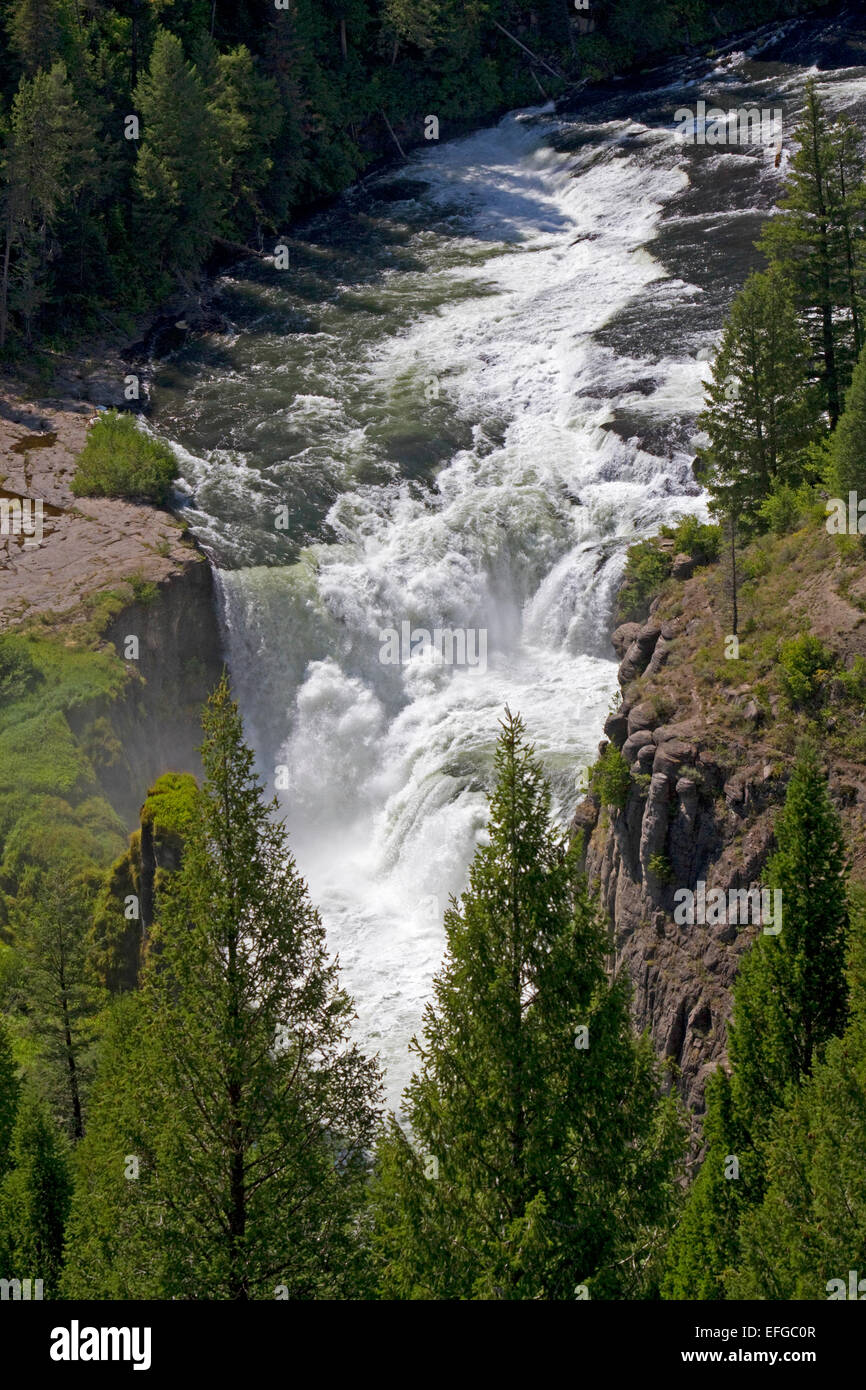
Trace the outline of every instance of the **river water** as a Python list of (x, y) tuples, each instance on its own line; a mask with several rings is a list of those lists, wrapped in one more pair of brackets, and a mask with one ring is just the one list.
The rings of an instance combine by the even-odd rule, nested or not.
[[(817, 71), (829, 106), (865, 120), (866, 47), (845, 51), (843, 23), (814, 22), (763, 31), (709, 59), (682, 62), (588, 93), (566, 114), (549, 107), (510, 114), (489, 130), (419, 150), (404, 166), (351, 191), (332, 208), (291, 230), (288, 269), (250, 260), (221, 278), (220, 306), (233, 327), (228, 337), (194, 341), (156, 366), (153, 426), (179, 453), (187, 519), (217, 564), (233, 683), (268, 791), (277, 790), (296, 854), (357, 1004), (359, 1037), (383, 1058), (392, 1105), (411, 1071), (407, 1043), (418, 1027), (443, 950), (442, 914), (450, 893), (459, 893), (483, 829), (497, 725), (505, 706), (520, 712), (551, 777), (558, 815), (569, 816), (616, 686), (609, 618), (628, 543), (704, 503), (691, 472), (703, 380), (728, 304), (758, 257), (751, 246), (785, 175), (805, 77)], [(722, 107), (781, 108), (786, 139), (778, 168), (774, 147), (687, 145), (677, 139), (673, 113), (702, 99)], [(383, 661), (383, 632), (459, 628), (486, 661), (456, 663), (417, 646), (409, 660)]]

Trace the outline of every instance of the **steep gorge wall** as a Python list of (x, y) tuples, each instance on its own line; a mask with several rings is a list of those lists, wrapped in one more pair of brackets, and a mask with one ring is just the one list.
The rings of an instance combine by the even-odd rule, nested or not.
[[(678, 1063), (682, 1096), (695, 1114), (703, 1113), (706, 1078), (724, 1057), (732, 987), (741, 957), (763, 927), (755, 922), (681, 925), (674, 921), (675, 891), (704, 884), (725, 891), (758, 888), (774, 844), (773, 823), (783, 803), (796, 740), (792, 714), (771, 684), (755, 680), (735, 685), (738, 663), (724, 660), (725, 624), (700, 575), (669, 586), (664, 601), (654, 600), (648, 622), (623, 624), (613, 635), (623, 701), (605, 720), (605, 738), (622, 752), (632, 776), (624, 806), (603, 806), (592, 793), (577, 808), (572, 829), (584, 835), (584, 868), (609, 920), (615, 966), (627, 969), (633, 984), (633, 1010), (637, 1027), (649, 1030), (658, 1053)], [(849, 759), (829, 742), (846, 720), (860, 721), (862, 709), (830, 703), (821, 717), (829, 734), (824, 744), (830, 797), (842, 817), (857, 877), (863, 877), (863, 843), (866, 820), (866, 765), (856, 755)], [(866, 579), (861, 562), (842, 601), (831, 566), (809, 590), (803, 611), (792, 616), (800, 631), (818, 630), (838, 647), (840, 663), (866, 650), (861, 606)], [(695, 675), (710, 645), (717, 655), (722, 678), (712, 692)]]

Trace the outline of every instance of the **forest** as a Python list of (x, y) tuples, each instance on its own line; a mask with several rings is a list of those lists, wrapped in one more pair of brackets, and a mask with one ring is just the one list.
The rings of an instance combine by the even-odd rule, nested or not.
[(570, 87), (648, 62), (686, 42), (707, 48), (737, 27), (817, 8), (805, 0), (735, 0), (719, 6), (704, 0), (662, 0), (648, 10), (642, 0), (593, 0), (591, 11), (576, 11), (570, 0), (289, 0), (220, 4), (218, 0), (124, 0), (1, 0), (0, 22), (0, 210), (3, 244), (0, 278), (0, 351), (8, 362), (22, 362), (37, 348), (59, 350), (82, 333), (131, 323), (179, 285), (189, 287), (221, 241), (272, 252), (276, 234), (299, 212), (347, 187), (375, 163), (424, 139), (425, 117), (435, 115), (443, 139), (508, 109), (559, 96)]

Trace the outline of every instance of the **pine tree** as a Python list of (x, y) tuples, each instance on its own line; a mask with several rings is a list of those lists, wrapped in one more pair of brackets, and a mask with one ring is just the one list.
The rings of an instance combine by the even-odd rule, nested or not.
[(814, 357), (819, 361), (823, 401), (832, 429), (839, 418), (843, 392), (849, 379), (863, 325), (862, 279), (866, 258), (866, 233), (863, 215), (863, 164), (847, 124), (831, 124), (813, 78), (806, 84), (806, 104), (802, 121), (795, 134), (799, 147), (792, 161), (792, 173), (779, 214), (768, 221), (759, 245), (790, 280), (805, 329), (811, 334)]
[(33, 320), (50, 290), (50, 265), (59, 248), (54, 239), (54, 229), (84, 187), (94, 178), (94, 127), (88, 116), (78, 107), (63, 63), (56, 63), (49, 72), (39, 72), (32, 81), (22, 80), (12, 105), (2, 201), (3, 257), (0, 273), (0, 348), (6, 341), (9, 305), (21, 312), (27, 341), (31, 341)]
[[(353, 1011), (327, 955), (323, 928), (288, 849), (282, 827), (264, 801), (225, 678), (204, 713), (206, 779), (185, 849), (183, 866), (158, 902), (153, 947), (141, 995), (128, 1005), (126, 1043), (115, 1046), (111, 1069), (124, 1093), (116, 1108), (126, 1129), (118, 1139), (115, 1119), (105, 1113), (105, 1083), (80, 1163), (82, 1200), (76, 1202), (73, 1243), (102, 1254), (72, 1276), (78, 1295), (113, 1287), (116, 1256), (138, 1273), (137, 1296), (153, 1287), (148, 1260), (155, 1224), (160, 1223), (161, 1297), (272, 1298), (280, 1286), (293, 1298), (351, 1296), (361, 1278), (358, 1225), (366, 1189), (369, 1154), (378, 1127), (379, 1073), (348, 1037)], [(121, 1255), (106, 1228), (106, 1199), (112, 1195), (140, 1215), (122, 1233), (127, 1249)], [(117, 1196), (124, 1155), (137, 1155), (148, 1186)], [(138, 1057), (125, 1084), (119, 1057)]]
[(843, 499), (847, 508), (849, 491), (857, 492), (859, 499), (866, 498), (866, 350), (863, 350), (855, 369), (845, 402), (845, 410), (833, 436), (831, 446), (831, 465), (829, 482), (838, 497)]
[(673, 1101), (659, 1101), (659, 1078), (647, 1039), (636, 1043), (630, 1031), (626, 980), (606, 976), (606, 933), (578, 877), (573, 858), (551, 826), (549, 787), (524, 737), (522, 720), (507, 713), (496, 753), (497, 784), (490, 803), (489, 843), (476, 852), (467, 893), (446, 912), (447, 955), (425, 1015), (423, 1039), (412, 1043), (421, 1063), (404, 1097), (411, 1143), (395, 1120), (380, 1150), (375, 1198), (377, 1238), (385, 1297), (573, 1299), (582, 1284), (596, 1297), (624, 1296), (651, 1287), (653, 1262), (672, 1201), (672, 1179), (683, 1141)]
[(224, 166), (220, 160), (217, 122), (207, 105), (206, 94), (194, 68), (185, 60), (179, 39), (161, 29), (154, 44), (148, 71), (136, 89), (135, 100), (141, 115), (142, 129), (136, 168), (136, 180), (142, 213), (140, 234), (146, 244), (148, 261), (167, 271), (183, 276), (194, 273), (211, 246), (226, 194)]
[(20, 1085), (17, 1068), (14, 1061), (8, 1027), (5, 1019), (0, 1014), (0, 1182), (10, 1167), (12, 1138), (18, 1107), (20, 1091)]
[(709, 447), (703, 452), (700, 467), (711, 496), (711, 507), (736, 525), (754, 524), (758, 509), (776, 483), (799, 481), (798, 462), (813, 429), (815, 411), (807, 384), (807, 349), (785, 281), (777, 270), (751, 276), (734, 302), (706, 391), (706, 406), (697, 423), (710, 437)]
[(50, 1299), (58, 1296), (62, 1269), (64, 1230), (69, 1210), (71, 1183), (64, 1141), (52, 1122), (42, 1101), (26, 1093), (20, 1103), (12, 1140), (12, 1167), (0, 1185), (0, 1258), (4, 1267), (0, 1269), (0, 1278), (43, 1280), (43, 1296)]
[(725, 1297), (725, 1275), (734, 1267), (738, 1256), (740, 1223), (749, 1206), (749, 1196), (760, 1180), (759, 1160), (735, 1114), (729, 1075), (721, 1067), (709, 1079), (706, 1094), (706, 1111), (703, 1133), (707, 1151), (697, 1176), (688, 1194), (680, 1220), (668, 1246), (661, 1292), (663, 1298), (675, 1300), (717, 1300)]
[(15, 0), (7, 22), (10, 39), (27, 76), (32, 77), (41, 69), (49, 69), (60, 54), (62, 38), (62, 28), (58, 0)]
[(70, 868), (50, 874), (32, 874), (22, 883), (11, 919), (20, 960), (16, 997), (25, 1033), (38, 1044), (36, 1068), (44, 1092), (63, 1119), (69, 1135), (75, 1140), (83, 1138), (85, 1093), (92, 1068), (94, 1023), (102, 998), (90, 979), (87, 942), (99, 874), (76, 872)]
[(770, 1113), (784, 1102), (787, 1089), (808, 1076), (830, 1039), (843, 1031), (847, 1015), (846, 953), (849, 921), (846, 854), (840, 819), (830, 802), (826, 783), (814, 745), (802, 745), (788, 786), (784, 809), (774, 828), (778, 848), (767, 868), (768, 887), (782, 893), (782, 927), (777, 935), (761, 934), (745, 957), (737, 979), (728, 1048), (733, 1072), (732, 1087), (736, 1113), (756, 1142), (766, 1131)]
[[(747, 1249), (746, 1268), (767, 1270), (759, 1249), (766, 1236), (767, 1212), (799, 1183), (811, 1156), (801, 1140), (793, 1143), (787, 1107), (801, 1119), (799, 1093), (845, 1027), (848, 1010), (846, 967), (849, 921), (846, 856), (839, 818), (832, 808), (815, 749), (806, 742), (799, 751), (775, 832), (778, 848), (767, 867), (767, 884), (782, 894), (781, 932), (758, 937), (744, 958), (735, 984), (733, 1012), (728, 1038), (731, 1079), (718, 1076), (708, 1090), (705, 1130), (708, 1151), (669, 1247), (662, 1294), (670, 1299), (788, 1296), (766, 1292), (774, 1283), (765, 1279), (762, 1292), (743, 1293), (740, 1285), (742, 1250)], [(778, 1167), (789, 1159), (793, 1174), (780, 1183)], [(800, 1198), (791, 1209), (790, 1222), (804, 1214)], [(764, 1196), (776, 1183), (776, 1198)]]

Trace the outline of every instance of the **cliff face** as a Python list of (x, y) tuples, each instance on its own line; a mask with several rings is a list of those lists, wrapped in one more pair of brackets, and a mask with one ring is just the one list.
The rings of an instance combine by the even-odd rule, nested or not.
[(143, 599), (130, 603), (106, 628), (104, 636), (122, 659), (135, 650), (138, 657), (126, 659), (127, 681), (123, 697), (106, 705), (95, 705), (69, 717), (73, 729), (91, 751), (91, 761), (107, 798), (130, 829), (137, 821), (146, 792), (160, 775), (170, 771), (200, 773), (201, 708), (219, 679), (223, 665), (215, 588), (210, 566), (202, 556), (194, 553), (185, 565)]
[[(848, 731), (862, 719), (862, 699), (851, 700), (843, 678), (854, 657), (866, 650), (862, 624), (866, 577), (861, 554), (849, 565), (827, 550), (827, 537), (802, 541), (801, 574), (781, 592), (762, 576), (745, 587), (746, 620), (738, 659), (725, 659), (727, 605), (722, 572), (717, 564), (682, 582), (670, 581), (651, 607), (648, 622), (623, 624), (613, 635), (623, 701), (605, 722), (606, 739), (621, 751), (632, 775), (623, 807), (604, 806), (591, 794), (577, 809), (573, 829), (584, 833), (586, 872), (610, 921), (616, 965), (627, 968), (634, 986), (634, 1016), (639, 1029), (649, 1029), (659, 1054), (679, 1063), (683, 1098), (700, 1115), (707, 1076), (724, 1056), (732, 986), (742, 954), (763, 928), (762, 920), (723, 920), (715, 924), (680, 924), (673, 918), (680, 888), (730, 891), (760, 887), (762, 873), (774, 845), (773, 822), (783, 800), (796, 743), (804, 731), (818, 737), (825, 755), (831, 796), (843, 818), (857, 878), (863, 876), (866, 809), (866, 761)], [(815, 631), (827, 640), (828, 667), (812, 708), (805, 713), (789, 706), (779, 689), (779, 649), (786, 634)], [(771, 633), (761, 632), (762, 615)]]
[[(165, 771), (199, 771), (200, 708), (219, 678), (223, 664), (215, 588), (209, 564), (170, 512), (109, 498), (76, 499), (69, 488), (94, 409), (67, 395), (32, 403), (21, 384), (0, 379), (0, 496), (8, 500), (0, 532), (0, 632), (34, 634), (65, 650), (114, 652), (125, 667), (126, 679), (96, 698), (70, 691), (68, 700), (58, 695), (62, 715), (106, 798), (129, 831), (134, 827), (149, 786)], [(43, 525), (31, 534), (17, 523), (21, 511), (32, 520), (36, 502), (42, 507)]]

